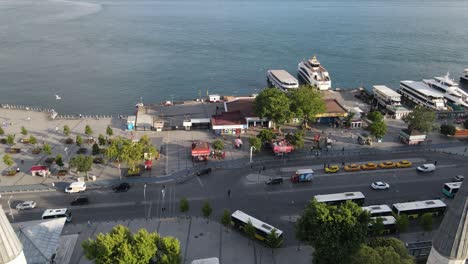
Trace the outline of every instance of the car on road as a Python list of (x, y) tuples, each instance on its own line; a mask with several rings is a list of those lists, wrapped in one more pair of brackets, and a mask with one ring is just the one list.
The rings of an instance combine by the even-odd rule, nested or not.
[(78, 196), (80, 197), (76, 197), (70, 204), (73, 206), (78, 205), (85, 205), (89, 204), (89, 199), (87, 197), (83, 196)]
[(37, 203), (33, 201), (25, 201), (20, 203), (16, 206), (17, 211), (18, 210), (32, 209), (35, 208), (37, 205)]
[(422, 172), (430, 172), (435, 171), (436, 167), (434, 164), (424, 164), (422, 165), (417, 167), (417, 171)]
[(283, 178), (281, 177), (276, 177), (274, 178), (270, 178), (264, 183), (267, 185), (271, 185), (282, 184), (283, 182)]
[(382, 190), (389, 189), (390, 187), (390, 185), (388, 183), (384, 182), (373, 182), (371, 185), (371, 187), (375, 190)]
[(403, 161), (399, 161), (396, 163), (396, 167), (401, 168), (407, 168), (412, 166), (412, 163), (406, 160), (401, 160)]
[(209, 174), (212, 172), (212, 168), (207, 168), (197, 171), (197, 174), (196, 172), (197, 176), (199, 176)]
[(346, 165), (344, 168), (345, 171), (358, 171), (362, 168), (357, 164), (349, 164), (351, 165)]
[(326, 173), (335, 173), (339, 171), (339, 167), (337, 165), (334, 165), (327, 167), (324, 169)]
[(381, 162), (379, 165), (379, 167), (384, 169), (395, 168), (396, 166), (397, 165), (393, 162), (391, 161), (384, 161), (386, 162)]
[(372, 162), (369, 162), (361, 165), (361, 169), (366, 170), (374, 170), (378, 168), (377, 164), (376, 164)]
[(130, 188), (130, 184), (125, 182), (123, 182), (118, 185), (113, 187), (113, 191), (118, 192), (125, 192), (129, 190)]
[(453, 182), (463, 182), (464, 178), (464, 176), (462, 175), (457, 175), (456, 177), (455, 175), (452, 179)]

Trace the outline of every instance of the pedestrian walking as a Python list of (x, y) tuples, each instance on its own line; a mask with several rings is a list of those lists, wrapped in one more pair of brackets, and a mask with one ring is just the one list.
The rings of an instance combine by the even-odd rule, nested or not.
[(342, 166), (345, 166), (345, 162), (343, 160), (342, 162)]
[(468, 147), (465, 147), (464, 153), (465, 152), (466, 153), (468, 149)]
[(437, 161), (434, 161), (434, 165), (436, 166), (437, 165)]
[(265, 165), (263, 165), (262, 170), (265, 171), (266, 169)]
[(342, 152), (344, 152), (344, 147), (342, 147)]
[(227, 194), (230, 199), (231, 192), (230, 188), (229, 190), (228, 188)]

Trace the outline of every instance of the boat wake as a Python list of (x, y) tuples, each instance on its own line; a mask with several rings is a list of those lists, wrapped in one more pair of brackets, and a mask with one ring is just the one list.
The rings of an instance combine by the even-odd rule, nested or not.
[(63, 12), (57, 13), (42, 17), (41, 21), (48, 23), (52, 22), (74, 20), (82, 17), (100, 12), (102, 9), (102, 5), (95, 3), (67, 0), (47, 0), (51, 3), (55, 3), (59, 5), (63, 5), (66, 7)]

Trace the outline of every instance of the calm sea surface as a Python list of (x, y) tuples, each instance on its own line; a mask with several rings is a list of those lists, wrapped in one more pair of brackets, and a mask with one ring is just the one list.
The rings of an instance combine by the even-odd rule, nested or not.
[[(362, 85), (369, 87), (375, 84), (385, 84), (397, 89), (400, 80), (406, 79), (417, 80), (443, 75), (449, 70), (457, 81), (464, 68), (468, 68), (468, 0), (417, 0), (190, 0), (97, 0), (93, 1), (43, 0), (0, 0), (0, 102), (54, 108), (62, 113), (92, 113), (121, 114), (130, 113), (140, 98), (146, 103), (195, 98), (200, 94), (213, 93), (239, 95), (255, 93), (265, 86), (265, 72), (269, 69), (285, 69), (296, 76), (297, 63), (302, 59), (316, 54), (331, 75), (333, 87), (350, 88)], [(54, 94), (59, 94), (63, 99), (56, 102)]]

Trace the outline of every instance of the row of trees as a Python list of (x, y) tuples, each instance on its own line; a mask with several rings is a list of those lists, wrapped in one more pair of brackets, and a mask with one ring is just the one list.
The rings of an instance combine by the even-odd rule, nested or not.
[[(253, 136), (249, 138), (249, 145), (255, 147), (255, 152), (259, 152), (265, 144), (269, 144), (271, 140), (276, 138), (276, 134), (270, 129), (262, 129), (258, 135), (257, 136)], [(290, 133), (285, 136), (285, 139), (289, 142), (295, 147), (298, 148), (302, 148), (305, 144), (304, 133), (303, 131), (299, 131), (295, 133), (294, 134)]]

